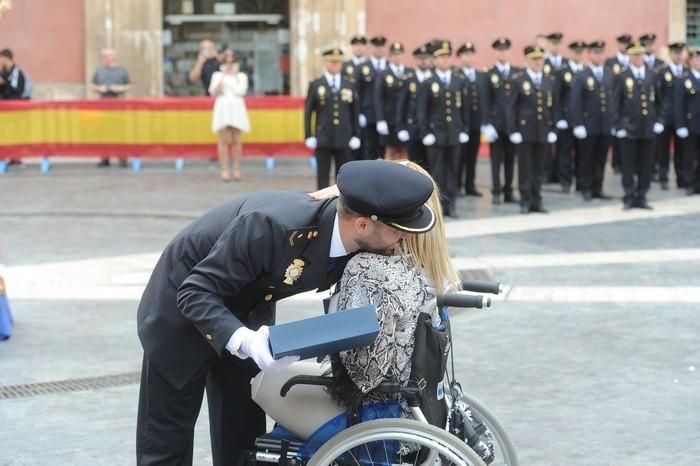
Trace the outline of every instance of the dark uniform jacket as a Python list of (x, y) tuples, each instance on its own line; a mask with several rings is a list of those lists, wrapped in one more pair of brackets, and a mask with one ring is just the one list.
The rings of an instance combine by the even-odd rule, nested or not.
[(615, 83), (611, 107), (613, 127), (617, 130), (625, 129), (628, 138), (635, 139), (643, 139), (657, 137), (652, 128), (655, 122), (664, 123), (663, 104), (660, 97), (660, 89), (658, 77), (646, 66), (644, 79), (641, 83), (636, 80), (631, 69), (627, 68), (618, 75)]
[(559, 111), (560, 115), (560, 119), (563, 119), (569, 122), (569, 112), (571, 88), (574, 78), (577, 73), (573, 71), (568, 60), (565, 60), (561, 68), (553, 73), (557, 83), (560, 109)]
[(647, 63), (645, 58), (645, 65), (649, 68), (655, 73), (659, 73), (665, 66), (667, 66), (665, 62), (657, 57), (654, 57), (654, 59), (651, 65)]
[[(679, 77), (675, 76), (670, 66), (666, 65), (659, 70), (658, 75), (660, 79), (660, 92), (664, 107), (664, 113), (667, 117), (667, 126), (672, 127), (675, 125), (673, 116), (674, 112), (673, 108), (674, 102), (674, 87), (683, 85), (683, 80)], [(684, 66), (680, 76), (684, 75), (687, 70)]]
[(619, 60), (616, 54), (614, 57), (608, 58), (605, 62), (604, 66), (612, 71), (614, 75), (620, 74), (627, 66), (623, 63), (619, 61)]
[(328, 276), (329, 253), (335, 215), (335, 201), (311, 201), (305, 193), (273, 193), (259, 192), (235, 200), (208, 212), (181, 231), (164, 250), (145, 289), (138, 310), (138, 332), (146, 357), (175, 388), (180, 389), (195, 376), (201, 375), (222, 356), (229, 353), (224, 348), (233, 332), (244, 325), (256, 329), (261, 325), (274, 323), (274, 301), (305, 291), (326, 288), (343, 273), (341, 268)]
[(555, 130), (555, 123), (560, 118), (556, 82), (552, 75), (542, 74), (540, 89), (537, 88), (526, 71), (521, 71), (511, 77), (512, 88), (510, 92), (506, 116), (507, 120), (506, 126), (509, 135), (519, 131), (522, 135), (524, 142), (546, 142), (548, 133)]
[[(354, 136), (359, 137), (359, 125), (358, 121), (359, 109), (358, 99), (352, 83), (341, 77), (340, 91), (335, 90), (324, 76), (310, 83), (306, 98), (304, 120), (305, 138), (316, 136), (319, 148), (332, 149), (347, 149), (350, 138)], [(312, 127), (312, 121), (315, 121), (315, 127)]]
[(610, 107), (615, 79), (613, 70), (602, 66), (603, 76), (599, 83), (590, 67), (586, 67), (574, 77), (571, 87), (571, 95), (568, 121), (572, 129), (581, 125), (585, 126), (588, 135), (611, 135), (612, 125)]
[(469, 122), (469, 131), (475, 131), (480, 129), (482, 122), (482, 112), (483, 108), (481, 100), (486, 82), (485, 74), (474, 69), (474, 73), (475, 77), (473, 82), (471, 81), (462, 68), (457, 68), (453, 74), (460, 79), (462, 86), (462, 98), (463, 120)]
[(375, 101), (374, 107), (376, 116), (376, 121), (386, 121), (390, 128), (390, 131), (395, 132), (397, 126), (398, 104), (404, 88), (407, 84), (408, 74), (413, 74), (411, 69), (404, 67), (403, 75), (399, 76), (393, 72), (390, 65), (383, 71), (378, 72), (375, 81), (374, 97)]
[(418, 89), (417, 104), (417, 113), (421, 139), (429, 134), (434, 134), (436, 138), (435, 146), (454, 146), (459, 144), (459, 132), (468, 132), (469, 122), (463, 122), (462, 107), (461, 81), (452, 73), (448, 86), (443, 84), (435, 72), (431, 77), (423, 81)]
[(511, 88), (511, 84), (508, 79), (522, 70), (511, 65), (508, 78), (501, 73), (495, 65), (491, 69), (486, 72), (486, 76), (487, 82), (483, 90), (482, 99), (484, 111), (482, 114), (484, 124), (492, 124), (499, 133), (506, 133), (506, 109)]
[(415, 70), (411, 70), (406, 77), (402, 92), (399, 97), (399, 101), (397, 107), (397, 115), (396, 117), (397, 131), (406, 130), (409, 132), (411, 140), (414, 141), (419, 140), (420, 134), (420, 129), (418, 124), (417, 111), (417, 100), (418, 90), (421, 83), (416, 74)]
[(355, 85), (357, 78), (357, 74), (359, 67), (364, 63), (366, 63), (366, 61), (356, 65), (352, 59), (343, 63), (342, 70), (342, 74), (344, 78), (351, 82)]
[(373, 125), (377, 122), (375, 111), (375, 100), (374, 95), (375, 87), (374, 83), (380, 71), (374, 68), (372, 61), (368, 59), (356, 71), (356, 87), (360, 101), (360, 113), (364, 114), (368, 122), (368, 126)]
[(673, 104), (674, 115), (673, 119), (676, 128), (681, 128), (686, 127), (692, 135), (700, 135), (700, 80), (696, 78), (691, 70), (686, 70), (683, 74), (678, 85), (674, 87), (674, 106)]

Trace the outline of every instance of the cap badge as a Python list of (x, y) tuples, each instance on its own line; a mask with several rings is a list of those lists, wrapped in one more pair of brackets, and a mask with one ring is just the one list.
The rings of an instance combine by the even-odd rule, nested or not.
[(296, 280), (301, 276), (305, 264), (303, 260), (299, 259), (294, 259), (292, 263), (288, 266), (285, 272), (285, 277), (283, 282), (288, 285), (293, 285)]

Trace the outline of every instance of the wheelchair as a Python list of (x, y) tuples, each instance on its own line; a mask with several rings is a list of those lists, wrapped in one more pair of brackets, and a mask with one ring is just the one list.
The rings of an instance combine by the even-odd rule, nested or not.
[[(435, 426), (429, 422), (422, 408), (424, 384), (412, 376), (410, 383), (403, 385), (389, 381), (383, 382), (372, 392), (393, 395), (406, 401), (413, 419), (401, 418), (398, 404), (363, 417), (357, 408), (347, 407), (346, 412), (333, 422), (329, 422), (304, 441), (279, 425), (266, 434), (256, 439), (254, 448), (245, 455), (242, 466), (304, 466), (351, 465), (364, 466), (377, 465), (388, 466), (405, 464), (430, 466), (439, 465), (486, 466), (484, 459), (492, 466), (518, 466), (518, 460), (511, 440), (499, 421), (482, 403), (462, 391), (454, 376), (453, 351), (448, 351), (452, 362), (451, 370), (445, 370), (444, 376), (448, 389), (444, 393), (444, 401), (448, 408), (447, 425)], [(490, 307), (491, 299), (481, 295), (448, 294), (436, 297), (428, 306), (437, 306), (443, 323), (448, 321), (447, 307), (477, 308)], [(324, 375), (297, 375), (288, 379), (280, 388), (280, 396), (284, 398), (294, 387), (300, 385), (330, 387), (334, 382), (333, 376)], [(462, 290), (478, 293), (501, 294), (501, 284), (479, 281), (463, 281)], [(485, 432), (489, 433), (490, 445), (485, 445), (482, 440)], [(454, 415), (458, 410), (462, 417)]]

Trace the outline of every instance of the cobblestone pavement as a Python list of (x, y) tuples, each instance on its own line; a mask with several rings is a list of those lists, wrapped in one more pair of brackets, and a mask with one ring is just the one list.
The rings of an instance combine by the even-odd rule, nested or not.
[[(617, 199), (584, 203), (577, 195), (561, 193), (549, 184), (543, 197), (552, 214), (520, 216), (513, 205), (492, 206), (488, 192), (488, 161), (480, 161), (478, 183), (484, 198), (459, 198), (460, 220), (448, 222), (449, 246), (457, 264), (468, 276), (493, 278), (508, 284), (507, 294), (488, 311), (455, 311), (453, 318), (458, 375), (466, 389), (492, 409), (510, 431), (523, 465), (698, 465), (700, 454), (700, 342), (700, 196), (686, 197), (679, 190), (660, 191), (656, 184), (648, 197), (656, 210), (622, 212), (620, 178), (609, 172), (605, 189)], [(144, 162), (141, 172), (115, 168), (99, 170), (85, 163), (61, 163), (47, 176), (31, 163), (0, 176), (0, 261), (16, 323), (14, 337), (0, 344), (0, 395), (15, 386), (13, 397), (0, 400), (0, 465), (125, 465), (134, 463), (135, 420), (141, 352), (134, 324), (139, 295), (162, 248), (183, 226), (209, 208), (255, 189), (312, 189), (315, 177), (306, 160), (282, 159), (269, 171), (261, 160), (246, 160), (243, 183), (221, 183), (215, 163), (191, 162), (181, 174), (168, 162)], [(319, 313), (319, 297), (309, 293), (280, 302), (278, 314), (283, 322)], [(211, 464), (205, 403), (196, 429), (195, 464)]]

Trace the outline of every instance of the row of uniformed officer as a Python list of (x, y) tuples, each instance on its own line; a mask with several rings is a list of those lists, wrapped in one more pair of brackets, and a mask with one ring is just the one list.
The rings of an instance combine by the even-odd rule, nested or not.
[(390, 160), (406, 159), (407, 154), (406, 148), (407, 136), (406, 132), (399, 135), (398, 106), (404, 94), (404, 89), (413, 73), (406, 68), (403, 62), (404, 48), (401, 42), (392, 42), (389, 47), (389, 64), (384, 70), (378, 73), (375, 82), (374, 97), (375, 101), (374, 106), (377, 121), (376, 129), (380, 136), (380, 140), (385, 149), (385, 159)]
[(674, 89), (682, 84), (682, 76), (687, 70), (682, 61), (685, 44), (680, 41), (669, 44), (670, 63), (660, 68), (657, 72), (661, 77), (661, 95), (665, 108), (667, 119), (664, 131), (658, 138), (659, 148), (657, 152), (656, 168), (658, 172), (660, 185), (663, 190), (668, 189), (669, 174), (671, 154), (671, 141), (673, 141), (673, 163), (678, 187), (683, 189), (683, 145), (675, 134), (676, 126), (673, 118), (674, 112)]
[[(690, 50), (690, 68), (684, 71), (674, 88), (673, 121), (676, 128), (675, 132), (683, 149), (683, 166), (681, 172), (682, 183), (688, 195), (700, 194), (700, 50)], [(675, 165), (678, 159), (673, 159)]]

